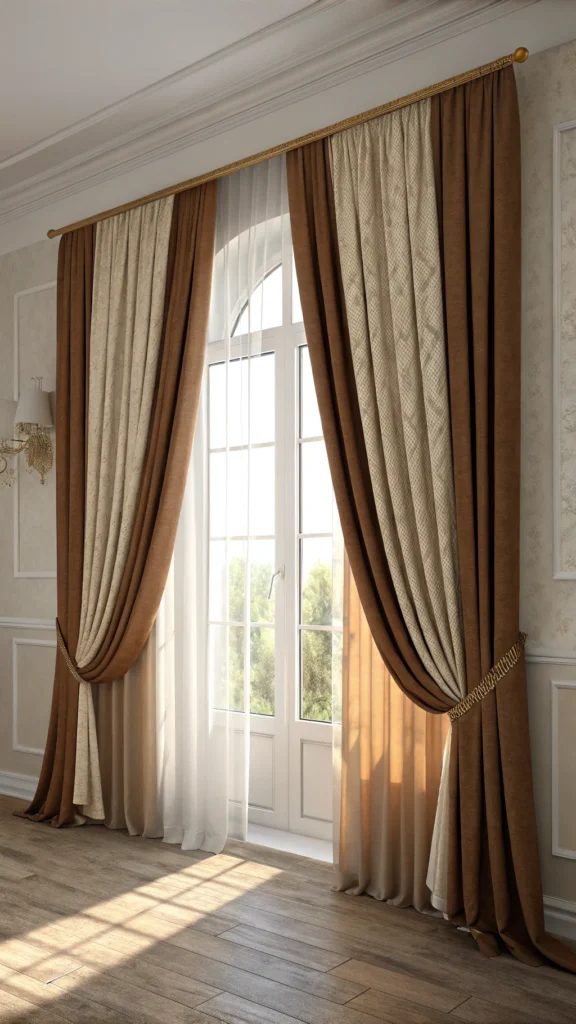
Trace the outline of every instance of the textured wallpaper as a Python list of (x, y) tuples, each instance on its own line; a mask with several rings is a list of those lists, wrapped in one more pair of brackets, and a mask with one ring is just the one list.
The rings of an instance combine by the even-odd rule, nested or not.
[[(522, 387), (521, 624), (529, 634), (528, 647), (565, 650), (576, 650), (576, 580), (554, 580), (553, 547), (554, 502), (553, 493), (553, 234), (552, 200), (553, 190), (553, 126), (576, 119), (576, 41), (531, 56), (526, 64), (516, 68), (522, 127), (523, 205), (523, 354)], [(561, 135), (560, 169), (562, 209), (562, 352), (560, 382), (560, 446), (561, 484), (558, 498), (560, 567), (566, 572), (576, 572), (576, 130)]]

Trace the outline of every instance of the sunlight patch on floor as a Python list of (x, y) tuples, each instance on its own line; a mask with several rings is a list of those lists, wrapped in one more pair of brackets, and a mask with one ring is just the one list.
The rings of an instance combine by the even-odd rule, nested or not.
[[(0, 942), (0, 980), (4, 988), (15, 997), (13, 1004), (3, 1007), (11, 1015), (1, 1020), (17, 1020), (24, 1013), (17, 1000), (22, 999), (37, 1006), (51, 1003), (86, 986), (103, 972), (122, 966), (161, 941), (169, 940), (188, 928), (197, 927), (201, 933), (204, 924), (225, 907), (283, 873), (281, 869), (235, 857), (222, 855), (191, 863), (176, 871), (145, 880), (132, 890), (89, 906), (80, 912), (57, 918), (30, 930), (21, 936)], [(205, 930), (214, 933), (224, 932), (236, 924), (222, 917)], [(154, 863), (141, 862), (145, 871), (152, 874), (156, 870)]]

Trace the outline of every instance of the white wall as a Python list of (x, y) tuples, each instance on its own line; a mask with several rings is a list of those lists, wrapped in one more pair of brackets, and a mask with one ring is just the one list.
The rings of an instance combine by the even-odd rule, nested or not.
[[(553, 273), (554, 199), (553, 139), (555, 126), (576, 119), (576, 41), (537, 54), (517, 70), (522, 128), (523, 206), (523, 355), (522, 378), (522, 495), (521, 518), (522, 549), (521, 620), (533, 655), (528, 670), (533, 753), (541, 854), (545, 894), (560, 900), (576, 901), (576, 620), (576, 506), (571, 503), (576, 491), (576, 449), (573, 419), (576, 406), (576, 344), (573, 319), (576, 306), (576, 168), (574, 161), (576, 130), (560, 133), (557, 187), (561, 210), (558, 220), (562, 270)], [(560, 372), (554, 381), (553, 300), (558, 295)], [(555, 523), (558, 544), (554, 558)], [(553, 469), (556, 460), (560, 472), (555, 476)]]
[[(10, 461), (17, 472), (17, 481), (11, 488), (0, 486), (0, 782), (18, 788), (23, 782), (17, 778), (3, 777), (4, 773), (28, 776), (38, 776), (45, 739), (52, 686), (55, 655), (54, 617), (56, 613), (55, 471), (51, 470), (42, 486), (37, 473), (27, 474), (23, 456)], [(0, 433), (9, 433), (14, 406), (10, 404), (32, 376), (43, 376), (45, 390), (55, 389), (55, 316), (57, 243), (46, 240), (0, 258)]]

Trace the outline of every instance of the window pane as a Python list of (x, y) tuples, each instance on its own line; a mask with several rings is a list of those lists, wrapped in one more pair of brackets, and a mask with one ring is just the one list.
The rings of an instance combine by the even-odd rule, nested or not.
[(331, 479), (324, 441), (304, 442), (300, 445), (301, 451), (301, 533), (331, 533), (333, 526), (333, 495)]
[[(249, 476), (250, 498), (250, 532), (252, 536), (274, 536), (275, 532), (275, 447), (250, 449), (249, 458), (246, 462), (244, 472)], [(230, 493), (234, 503), (236, 493), (233, 489)], [(247, 479), (243, 482), (244, 492), (247, 486)], [(237, 493), (241, 493), (242, 482), (238, 481), (240, 489)]]
[(300, 435), (303, 438), (312, 437), (321, 437), (323, 433), (312, 373), (308, 346), (301, 346), (300, 351), (301, 418)]
[(245, 563), (245, 553), (246, 541), (229, 541), (227, 546), (224, 540), (210, 542), (209, 565), (209, 617), (211, 621), (224, 622), (228, 620), (240, 622), (244, 621)]
[(209, 678), (212, 707), (222, 709), (227, 708), (227, 688), (226, 684), (227, 674), (227, 660), (226, 656), (227, 640), (227, 627), (211, 625), (209, 629)]
[(301, 620), (303, 624), (320, 625), (332, 625), (332, 538), (312, 538), (301, 540)]
[(245, 659), (244, 644), (245, 632), (244, 627), (229, 626), (229, 683), (228, 687), (229, 699), (229, 709), (235, 711), (244, 711), (244, 664)]
[(250, 549), (251, 567), (251, 622), (274, 622), (275, 592), (275, 587), (272, 588), (272, 596), (268, 600), (272, 576), (274, 572), (275, 544), (273, 540), (270, 541), (251, 541)]
[(226, 533), (226, 468), (227, 458), (226, 453), (210, 454), (210, 473), (209, 492), (210, 498), (209, 502), (210, 508), (210, 536), (215, 537), (224, 537)]
[(208, 382), (209, 386), (209, 445), (210, 449), (222, 448), (226, 447), (226, 363), (217, 363), (209, 366)]
[(250, 426), (250, 444), (257, 444), (275, 441), (275, 358), (273, 353), (268, 353), (261, 356), (254, 356), (251, 361), (250, 402), (251, 415)]
[(228, 546), (229, 568), (229, 604), (227, 618), (232, 622), (243, 622), (245, 614), (246, 554), (246, 542), (241, 541), (235, 542), (230, 541)]
[(210, 454), (210, 535), (214, 538), (228, 536), (245, 536), (247, 532), (248, 506), (248, 450), (214, 453)]
[(245, 306), (239, 318), (233, 333), (233, 337), (281, 326), (282, 322), (282, 266), (280, 265), (265, 277), (263, 282), (257, 285)]
[(292, 253), (292, 323), (295, 324), (303, 321), (303, 315), (301, 303), (294, 258)]
[[(275, 425), (274, 353), (267, 353), (261, 356), (231, 360), (228, 364), (224, 362), (212, 364), (209, 368), (209, 416), (210, 450), (274, 441)], [(247, 417), (250, 406), (250, 425)], [(228, 400), (226, 413), (226, 396)]]
[(332, 718), (332, 632), (327, 630), (308, 630), (304, 628), (302, 632), (301, 669), (302, 673), (301, 684), (301, 718), (307, 720), (331, 722)]
[(244, 627), (210, 625), (209, 630), (209, 668), (212, 705), (215, 709), (242, 711), (244, 707)]
[(250, 709), (253, 714), (273, 715), (275, 707), (275, 632), (273, 628), (267, 627), (252, 627), (251, 632), (251, 688)]

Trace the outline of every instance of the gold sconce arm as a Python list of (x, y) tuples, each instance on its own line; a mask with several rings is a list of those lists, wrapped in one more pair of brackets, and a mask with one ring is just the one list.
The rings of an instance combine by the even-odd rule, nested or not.
[(50, 436), (47, 432), (30, 424), (18, 424), (19, 428), (28, 436), (22, 439), (0, 439), (0, 478), (3, 473), (8, 474), (5, 480), (6, 486), (12, 486), (16, 475), (8, 468), (8, 458), (24, 452), (28, 471), (34, 470), (39, 474), (41, 484), (45, 483), (45, 476), (53, 466), (53, 448)]

